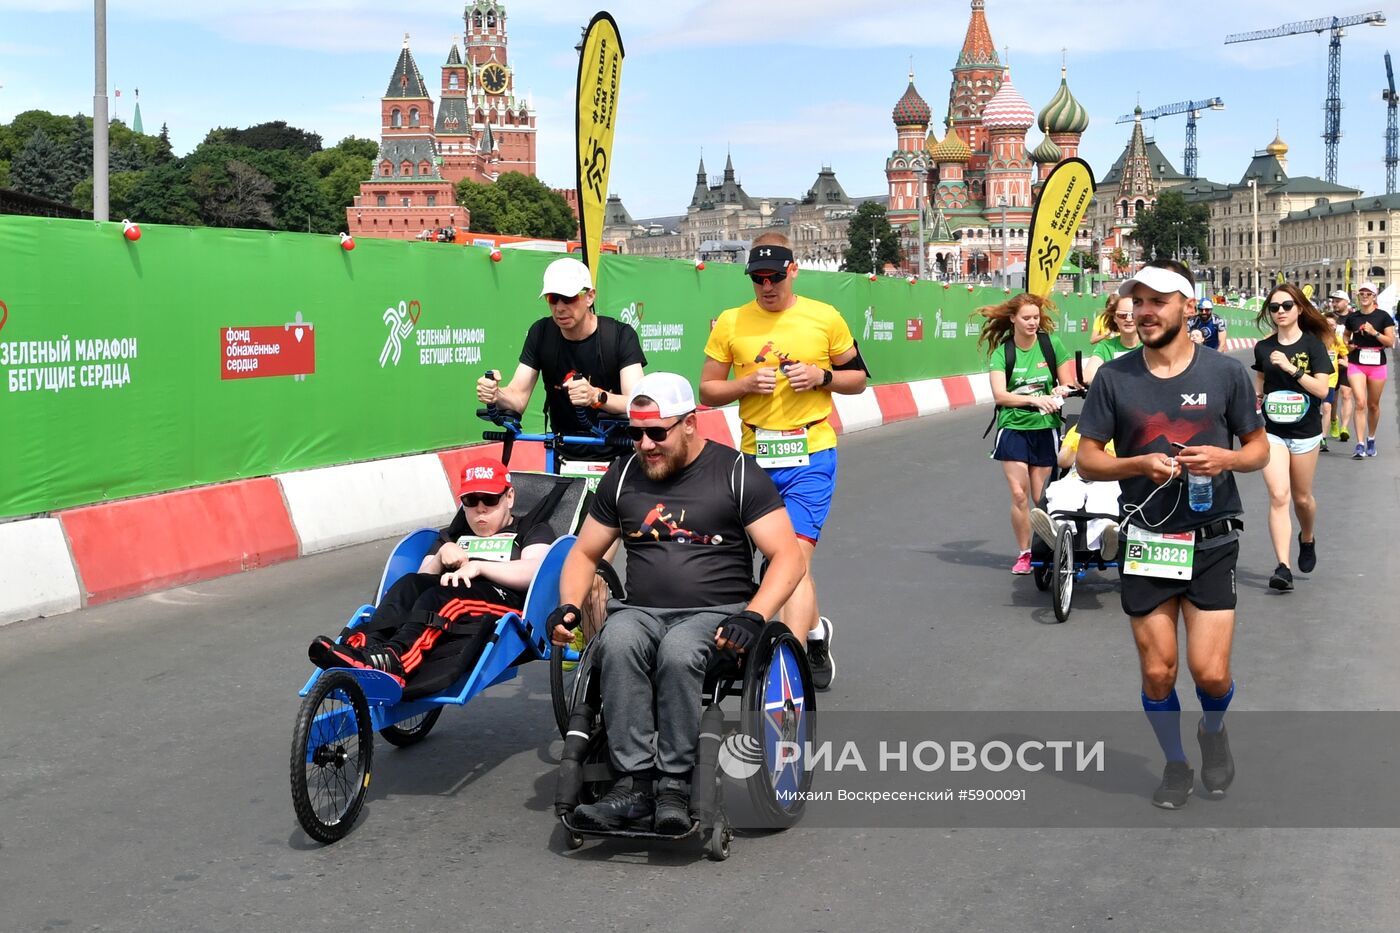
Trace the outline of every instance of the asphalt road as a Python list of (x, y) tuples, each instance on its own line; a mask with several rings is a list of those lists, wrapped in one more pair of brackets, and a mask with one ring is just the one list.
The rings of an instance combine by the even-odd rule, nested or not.
[[(1400, 833), (1394, 830), (1186, 829), (1143, 799), (1148, 829), (797, 829), (737, 839), (727, 863), (705, 862), (696, 848), (652, 848), (603, 842), (567, 853), (550, 813), (558, 750), (544, 665), (446, 715), (426, 743), (403, 752), (378, 741), (370, 798), (351, 836), (329, 848), (308, 840), (293, 817), (287, 782), (288, 747), (311, 635), (335, 632), (377, 579), (390, 543), (380, 542), (78, 613), (0, 628), (0, 930), (131, 931), (418, 929), (803, 930), (1392, 930), (1400, 928)], [(1135, 651), (1110, 581), (1080, 585), (1070, 623), (1055, 626), (1047, 595), (1006, 572), (1013, 557), (1003, 483), (981, 437), (985, 408), (924, 419), (843, 440), (838, 501), (817, 561), (823, 609), (837, 619), (838, 677), (823, 710), (1138, 710)], [(1251, 522), (1241, 552), (1235, 710), (1400, 710), (1394, 529), (1400, 526), (1400, 437), (1395, 391), (1387, 391), (1380, 458), (1362, 463), (1327, 454), (1319, 470), (1321, 564), (1286, 597), (1266, 591), (1273, 560), (1264, 527), (1265, 493), (1257, 475), (1241, 481)], [(1196, 709), (1189, 685), (1182, 683), (1183, 705)]]

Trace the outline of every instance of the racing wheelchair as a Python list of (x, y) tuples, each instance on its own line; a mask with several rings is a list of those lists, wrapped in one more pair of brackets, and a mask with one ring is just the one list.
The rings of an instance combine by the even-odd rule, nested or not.
[[(813, 777), (805, 762), (814, 741), (815, 694), (804, 647), (781, 622), (766, 625), (753, 649), (741, 655), (718, 651), (706, 672), (703, 688), (703, 705), (696, 761), (691, 778), (690, 829), (682, 835), (665, 835), (642, 829), (599, 830), (579, 828), (571, 819), (576, 806), (599, 801), (619, 776), (610, 763), (604, 710), (601, 703), (600, 668), (592, 642), (585, 650), (570, 698), (571, 715), (557, 782), (554, 809), (566, 833), (568, 849), (580, 849), (586, 837), (609, 837), (674, 842), (700, 837), (705, 855), (718, 862), (728, 858), (734, 829), (725, 802), (726, 777), (741, 784), (750, 804), (755, 828), (786, 829), (801, 817)], [(720, 703), (739, 696), (738, 721), (726, 719)]]

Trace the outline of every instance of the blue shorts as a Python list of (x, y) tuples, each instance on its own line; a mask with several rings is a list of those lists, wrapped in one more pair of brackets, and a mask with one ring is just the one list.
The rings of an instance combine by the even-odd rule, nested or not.
[(1021, 462), (1034, 467), (1053, 467), (1057, 461), (1059, 439), (1057, 429), (1045, 428), (1033, 430), (1021, 430), (1002, 428), (997, 431), (995, 446), (991, 455), (992, 459), (1002, 461)]
[(784, 502), (797, 535), (815, 544), (819, 539), (821, 530), (828, 515), (834, 493), (837, 469), (837, 448), (830, 448), (810, 455), (810, 463), (805, 466), (772, 468), (765, 471), (774, 483)]

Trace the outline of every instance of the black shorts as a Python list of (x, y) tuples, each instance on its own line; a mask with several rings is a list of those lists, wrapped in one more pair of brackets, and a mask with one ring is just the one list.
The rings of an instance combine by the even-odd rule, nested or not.
[(1045, 428), (1033, 430), (1019, 430), (1008, 428), (1002, 428), (997, 431), (992, 458), (1000, 461), (1021, 462), (1034, 467), (1053, 467), (1057, 461), (1059, 435), (1055, 428)]
[[(1170, 599), (1182, 595), (1200, 610), (1234, 610), (1237, 601), (1235, 571), (1239, 550), (1239, 541), (1235, 540), (1223, 545), (1195, 551), (1191, 580), (1174, 580), (1130, 574), (1120, 572), (1121, 605), (1125, 613), (1131, 617), (1145, 616)], [(1119, 560), (1121, 564), (1126, 546), (1126, 533), (1120, 544)]]

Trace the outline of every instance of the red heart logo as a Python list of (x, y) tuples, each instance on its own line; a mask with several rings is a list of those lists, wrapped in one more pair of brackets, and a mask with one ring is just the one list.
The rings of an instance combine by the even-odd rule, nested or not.
[(4, 302), (0, 300), (0, 328), (2, 330), (8, 318), (8, 310)]
[(421, 303), (416, 299), (409, 302), (408, 307), (409, 316), (412, 322), (416, 325), (422, 313)]

